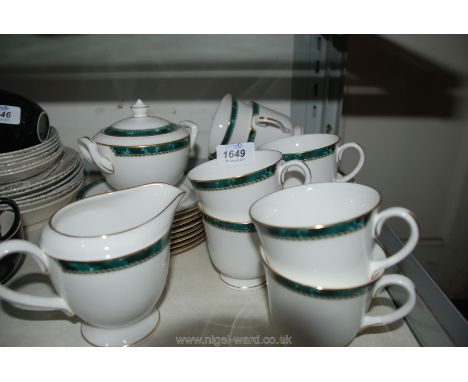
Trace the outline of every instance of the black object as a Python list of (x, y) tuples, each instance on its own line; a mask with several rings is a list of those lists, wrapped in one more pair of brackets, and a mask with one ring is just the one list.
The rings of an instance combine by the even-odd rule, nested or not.
[(50, 129), (49, 119), (47, 113), (35, 102), (16, 94), (0, 90), (0, 153), (2, 153), (24, 149), (38, 144), (44, 141), (49, 137)]
[[(12, 199), (4, 198), (0, 198), (0, 205), (8, 205), (12, 211), (9, 210), (5, 211), (0, 211), (0, 241), (12, 239), (23, 239), (23, 234), (20, 211), (16, 203)], [(15, 253), (8, 255), (0, 260), (0, 283), (5, 283), (13, 277), (19, 270), (23, 264), (25, 256), (23, 253)], [(3, 219), (3, 214), (13, 214), (13, 222)], [(5, 226), (9, 224), (9, 228)]]

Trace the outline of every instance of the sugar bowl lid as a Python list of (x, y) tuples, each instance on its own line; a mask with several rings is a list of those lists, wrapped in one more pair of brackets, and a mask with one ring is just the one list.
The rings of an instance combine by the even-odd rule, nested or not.
[(177, 124), (168, 121), (162, 118), (148, 114), (149, 107), (145, 105), (141, 99), (138, 99), (136, 103), (131, 108), (133, 116), (117, 121), (112, 125), (103, 129), (94, 136), (94, 140), (98, 143), (110, 145), (117, 144), (146, 144), (154, 142), (168, 141), (175, 137), (180, 135), (182, 131), (184, 135), (189, 134)]

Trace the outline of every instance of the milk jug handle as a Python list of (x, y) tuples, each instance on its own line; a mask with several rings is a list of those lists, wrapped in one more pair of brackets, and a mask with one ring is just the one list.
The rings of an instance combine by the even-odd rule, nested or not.
[[(60, 310), (71, 316), (74, 314), (64, 299), (58, 296), (50, 297), (36, 296), (14, 291), (4, 285), (0, 285), (0, 299), (5, 300), (15, 305), (28, 310)], [(10, 240), (0, 243), (0, 259), (12, 253), (25, 253), (32, 256), (39, 266), (43, 273), (48, 274), (50, 261), (40, 248), (30, 242), (22, 240)]]

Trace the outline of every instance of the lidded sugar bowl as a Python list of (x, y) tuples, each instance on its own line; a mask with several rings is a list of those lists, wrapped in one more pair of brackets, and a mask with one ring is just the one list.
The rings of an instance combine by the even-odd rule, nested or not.
[(176, 124), (159, 117), (148, 115), (148, 107), (139, 99), (131, 108), (133, 116), (119, 121), (110, 126), (99, 131), (93, 138), (83, 137), (78, 140), (80, 150), (85, 158), (90, 162), (96, 164), (105, 178), (107, 183), (116, 189), (123, 189), (149, 183), (157, 182), (175, 185), (183, 176), (189, 157), (190, 150), (194, 147), (198, 132), (198, 127), (194, 122), (184, 121)]

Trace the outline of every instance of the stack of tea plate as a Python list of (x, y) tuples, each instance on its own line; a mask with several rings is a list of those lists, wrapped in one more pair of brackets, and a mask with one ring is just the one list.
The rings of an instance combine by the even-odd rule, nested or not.
[(171, 229), (170, 243), (171, 247), (171, 254), (175, 255), (186, 251), (197, 246), (206, 240), (205, 232), (201, 212), (198, 207), (198, 202), (192, 189), (191, 194), (183, 201), (175, 215)]
[[(171, 254), (174, 255), (182, 253), (197, 246), (206, 240), (205, 232), (201, 212), (198, 206), (198, 200), (190, 182), (184, 177), (176, 186), (186, 191), (186, 195), (179, 205), (172, 224), (171, 229), (170, 244)], [(77, 194), (77, 199), (81, 199), (96, 195), (114, 191), (105, 181), (102, 177), (97, 178), (81, 188)]]
[(73, 200), (77, 192), (82, 186), (84, 177), (83, 170), (83, 165), (78, 153), (72, 149), (62, 146), (59, 136), (56, 129), (52, 128), (49, 138), (40, 144), (26, 149), (0, 154), (0, 195), (15, 200), (21, 210), (21, 217), (26, 236), (28, 239), (28, 231), (39, 229), (49, 218), (53, 213)]

